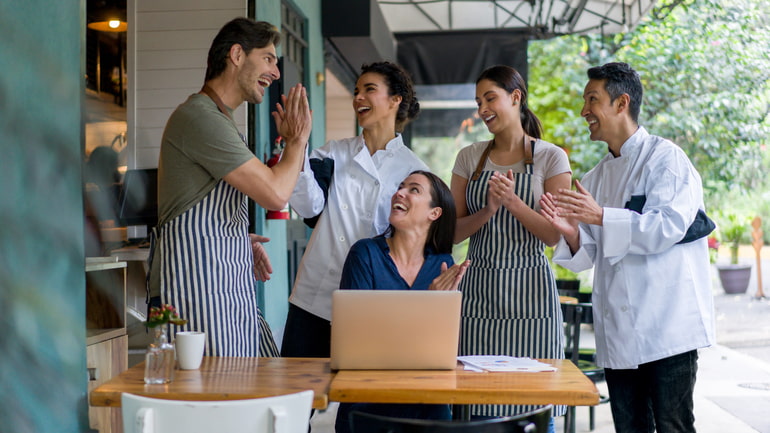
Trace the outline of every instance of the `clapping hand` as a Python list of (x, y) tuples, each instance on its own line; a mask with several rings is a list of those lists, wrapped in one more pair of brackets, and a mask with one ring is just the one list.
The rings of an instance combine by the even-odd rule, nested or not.
[(541, 208), (540, 212), (552, 226), (558, 230), (569, 245), (573, 253), (579, 249), (580, 240), (579, 223), (602, 225), (603, 217), (603, 208), (597, 203), (589, 192), (576, 179), (575, 183), (577, 190), (560, 189), (556, 195), (547, 192), (541, 196), (540, 203)]
[(540, 203), (541, 208), (540, 213), (548, 222), (566, 238), (576, 236), (578, 232), (578, 220), (571, 218), (567, 218), (560, 215), (558, 206), (557, 206), (555, 197), (550, 193), (546, 192), (541, 196)]
[(500, 204), (510, 210), (515, 205), (517, 200), (521, 202), (514, 189), (515, 187), (515, 182), (513, 172), (509, 169), (505, 174), (494, 172), (489, 181), (489, 194), (495, 201), (499, 201)]
[(289, 90), (288, 98), (286, 95), (281, 95), (282, 104), (276, 103), (276, 111), (272, 112), (278, 133), (286, 142), (288, 146), (294, 144), (304, 146), (308, 141), (312, 125), (312, 112), (309, 107), (306, 90), (301, 84), (297, 84)]
[(441, 274), (433, 280), (428, 290), (437, 290), (452, 291), (457, 290), (460, 282), (470, 264), (470, 260), (466, 260), (459, 264), (455, 264), (449, 269), (444, 261), (441, 266)]
[(560, 189), (553, 200), (558, 210), (560, 216), (576, 220), (586, 224), (598, 225), (602, 225), (603, 217), (603, 208), (597, 203), (593, 197), (582, 185), (578, 180), (575, 180), (576, 190), (564, 189)]

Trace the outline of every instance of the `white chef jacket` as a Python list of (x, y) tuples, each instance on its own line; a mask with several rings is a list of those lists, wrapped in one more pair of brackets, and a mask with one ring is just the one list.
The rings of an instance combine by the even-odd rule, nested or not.
[[(592, 297), (598, 366), (616, 369), (634, 369), (639, 365), (715, 344), (714, 318), (707, 241), (705, 237), (686, 244), (678, 244), (695, 218), (698, 209), (704, 209), (701, 179), (684, 152), (672, 142), (649, 134), (642, 126), (623, 144), (619, 158), (609, 153), (581, 182), (604, 210), (603, 226), (580, 224), (580, 248), (573, 256), (563, 238), (554, 252), (554, 262), (577, 272), (595, 266)], [(641, 214), (624, 208), (631, 196), (646, 195), (646, 202)]]
[[(312, 234), (300, 264), (292, 293), (289, 299), (291, 303), (315, 315), (327, 320), (331, 320), (331, 295), (339, 286), (343, 264), (349, 249), (356, 241), (382, 234), (388, 226), (392, 196), (400, 184), (412, 171), (429, 169), (403, 142), (401, 135), (397, 134), (384, 148), (371, 156), (364, 142), (363, 135), (340, 140), (331, 140), (325, 145), (312, 151), (309, 158), (330, 158), (334, 160), (334, 172), (331, 181), (326, 209), (320, 217)], [(299, 178), (289, 203), (300, 216), (307, 218), (317, 215), (324, 209), (324, 198), (306, 158), (304, 169)]]

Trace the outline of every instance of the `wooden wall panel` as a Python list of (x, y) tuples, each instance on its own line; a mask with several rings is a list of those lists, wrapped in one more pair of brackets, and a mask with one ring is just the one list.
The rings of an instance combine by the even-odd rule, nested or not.
[(160, 31), (137, 32), (137, 36), (142, 35), (137, 40), (137, 52), (152, 50), (175, 50), (208, 49), (218, 29), (205, 28), (205, 29), (168, 30)]
[(190, 95), (198, 91), (200, 87), (193, 87), (178, 89), (146, 89), (137, 92), (137, 98), (142, 102), (142, 106), (136, 108), (149, 109), (157, 109), (161, 108), (174, 109)]
[(325, 102), (326, 112), (326, 140), (339, 139), (350, 137), (357, 135), (355, 115), (352, 106), (353, 95), (352, 94), (352, 89), (346, 89), (338, 79), (327, 68), (326, 73), (326, 98)]
[(188, 29), (210, 29), (214, 31), (218, 30), (224, 23), (237, 16), (244, 14), (246, 9), (235, 7), (230, 9), (200, 10), (168, 11), (149, 11), (145, 9), (141, 14), (141, 19), (137, 24), (137, 31), (170, 31)]
[(154, 0), (151, 2), (141, 2), (148, 4), (142, 6), (144, 11), (184, 11), (182, 10), (192, 11), (196, 10), (203, 11), (229, 9), (241, 9), (245, 13), (247, 5), (246, 0), (223, 0), (219, 1), (205, 0)]
[(204, 49), (174, 50), (141, 51), (137, 53), (137, 61), (136, 66), (137, 70), (154, 70), (185, 69), (192, 68), (196, 69), (205, 68), (208, 48)]
[[(197, 92), (201, 88), (205, 74), (206, 57), (211, 41), (223, 24), (234, 17), (243, 16), (247, 13), (247, 0), (157, 0), (150, 2), (132, 0), (128, 5), (129, 26), (128, 49), (128, 72), (131, 82), (128, 104), (128, 131), (129, 147), (134, 150), (129, 153), (129, 168), (142, 168), (157, 167), (162, 131), (171, 112), (191, 94)], [(240, 108), (233, 114), (237, 124), (244, 133), (246, 128), (246, 109)]]

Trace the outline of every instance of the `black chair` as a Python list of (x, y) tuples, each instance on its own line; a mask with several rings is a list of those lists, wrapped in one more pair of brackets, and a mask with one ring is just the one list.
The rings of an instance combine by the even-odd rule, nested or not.
[(552, 406), (548, 405), (538, 410), (515, 416), (472, 421), (443, 421), (396, 418), (370, 414), (355, 411), (351, 413), (350, 420), (352, 433), (546, 433), (550, 422)]
[[(565, 333), (565, 356), (569, 359), (587, 376), (595, 383), (605, 381), (604, 369), (597, 366), (595, 362), (595, 350), (580, 350), (580, 338), (581, 324), (593, 324), (593, 312), (591, 303), (582, 302), (574, 304), (561, 304), (563, 316)], [(575, 406), (570, 406), (566, 411), (564, 432), (569, 433), (575, 433)], [(595, 427), (595, 406), (589, 406), (589, 427), (592, 432)], [(600, 396), (600, 404), (609, 401), (608, 397)]]

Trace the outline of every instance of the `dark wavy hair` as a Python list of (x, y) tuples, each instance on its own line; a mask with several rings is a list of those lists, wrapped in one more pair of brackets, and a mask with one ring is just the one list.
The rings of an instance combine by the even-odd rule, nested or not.
[(235, 44), (239, 44), (247, 55), (255, 48), (263, 48), (271, 44), (276, 46), (280, 43), (281, 33), (274, 25), (264, 21), (256, 21), (249, 18), (239, 17), (230, 21), (223, 26), (213, 40), (208, 53), (205, 81), (218, 77), (225, 71), (227, 64), (227, 58), (231, 47)]
[(511, 94), (518, 89), (521, 93), (521, 101), (520, 110), (521, 122), (524, 130), (529, 136), (540, 139), (542, 135), (542, 125), (540, 121), (528, 106), (527, 101), (528, 92), (524, 80), (517, 70), (512, 67), (505, 65), (497, 65), (488, 68), (482, 72), (476, 81), (477, 84), (485, 79), (492, 81), (499, 87)]
[(614, 62), (599, 66), (593, 67), (587, 70), (588, 79), (601, 80), (605, 80), (604, 86), (610, 97), (611, 102), (623, 94), (628, 94), (630, 99), (629, 112), (634, 122), (638, 123), (638, 118), (640, 111), (643, 94), (643, 87), (638, 73), (627, 64), (619, 62)]
[(394, 63), (385, 61), (361, 65), (361, 75), (371, 72), (379, 74), (383, 76), (388, 87), (390, 96), (400, 95), (402, 98), (396, 117), (396, 132), (402, 132), (407, 123), (415, 118), (419, 114), (420, 108), (418, 100), (415, 93), (412, 79), (408, 72), (398, 65)]
[[(442, 213), (436, 220), (431, 223), (428, 234), (425, 247), (425, 252), (431, 250), (435, 253), (440, 254), (451, 254), (453, 245), (454, 234), (456, 225), (456, 206), (450, 189), (442, 179), (430, 172), (422, 170), (416, 170), (409, 175), (418, 174), (425, 176), (429, 181), (431, 188), (431, 207), (441, 207)], [(383, 236), (389, 236), (397, 230), (390, 224)]]

